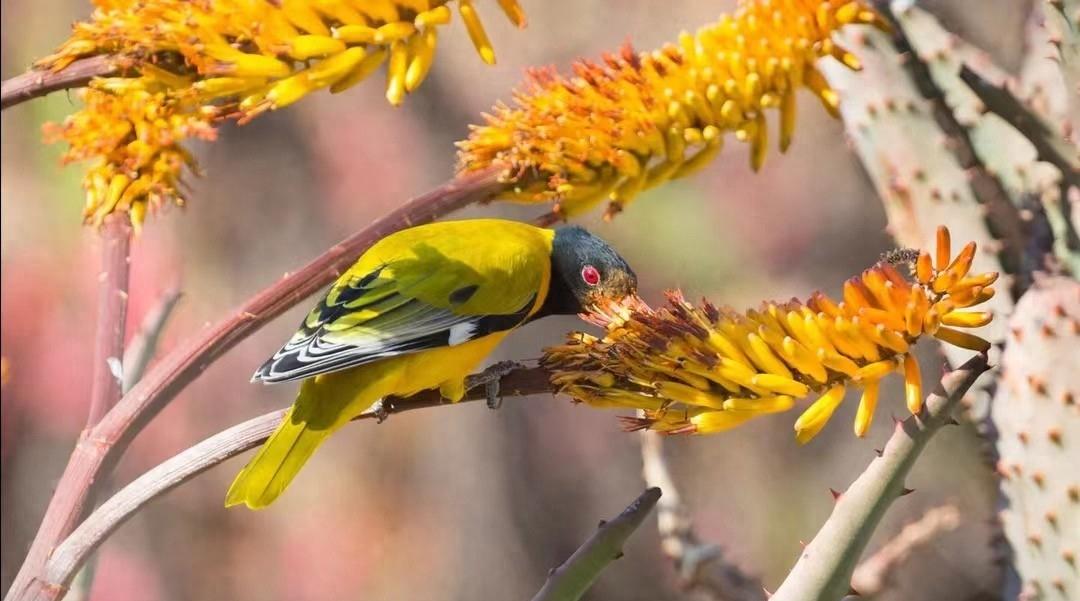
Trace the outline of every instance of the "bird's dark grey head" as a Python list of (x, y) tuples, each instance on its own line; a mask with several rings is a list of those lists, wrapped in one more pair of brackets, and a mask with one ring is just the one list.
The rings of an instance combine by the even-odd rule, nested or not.
[(570, 226), (557, 230), (554, 237), (552, 257), (552, 277), (551, 288), (543, 310), (543, 314), (574, 314), (584, 312), (592, 305), (602, 299), (619, 300), (637, 292), (637, 277), (624, 259), (607, 243), (580, 227)]

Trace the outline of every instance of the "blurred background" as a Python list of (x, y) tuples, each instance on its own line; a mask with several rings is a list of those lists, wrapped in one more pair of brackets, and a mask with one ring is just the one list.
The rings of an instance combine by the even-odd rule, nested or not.
[[(224, 491), (247, 455), (224, 464), (162, 498), (127, 523), (103, 546), (91, 598), (101, 600), (528, 599), (602, 519), (618, 513), (643, 488), (638, 437), (621, 432), (613, 414), (570, 404), (566, 398), (507, 399), (498, 412), (477, 403), (396, 415), (384, 424), (358, 423), (332, 438), (278, 503), (264, 512), (223, 509)], [(160, 348), (164, 353), (268, 284), (383, 213), (453, 175), (454, 144), (497, 98), (507, 99), (526, 66), (568, 63), (630, 41), (640, 50), (655, 47), (714, 19), (731, 1), (523, 0), (530, 27), (516, 32), (491, 1), (478, 3), (500, 61), (494, 68), (481, 64), (458, 21), (443, 34), (434, 68), (426, 83), (397, 110), (385, 103), (381, 82), (372, 81), (338, 97), (322, 94), (241, 127), (224, 126), (219, 141), (196, 147), (205, 177), (192, 179), (191, 205), (153, 216), (134, 246), (129, 333), (170, 286), (185, 293)], [(794, 145), (785, 156), (772, 155), (758, 175), (749, 171), (746, 147), (730, 139), (720, 158), (698, 176), (648, 192), (610, 225), (593, 216), (583, 223), (613, 243), (637, 269), (647, 299), (656, 303), (669, 286), (741, 308), (822, 289), (830, 293), (892, 246), (881, 207), (844, 139), (842, 127), (804, 93)], [(2, 546), (0, 586), (9, 586), (76, 438), (85, 421), (98, 262), (96, 234), (81, 225), (80, 166), (58, 167), (60, 147), (41, 144), (40, 126), (75, 109), (74, 95), (60, 93), (2, 112), (2, 353), (8, 368), (2, 395)], [(874, 428), (863, 441), (850, 435), (855, 403), (847, 402), (822, 436), (800, 449), (791, 433), (795, 413), (755, 421), (727, 435), (667, 439), (671, 467), (703, 539), (722, 544), (728, 556), (775, 588), (832, 508), (829, 488), (844, 489), (891, 432), (890, 414), (904, 411), (895, 381)], [(887, 599), (970, 599), (995, 588), (988, 541), (995, 490), (972, 429), (964, 425), (937, 435), (907, 483), (918, 491), (895, 504), (869, 548), (874, 549), (930, 507), (955, 502), (963, 515), (960, 529), (937, 538), (902, 569)], [(239, 345), (186, 390), (140, 435), (115, 473), (116, 487), (192, 444), (232, 424), (292, 402), (295, 387), (249, 385), (251, 371), (289, 336), (308, 307), (305, 302)], [(2, 0), (2, 76), (11, 77), (51, 50), (90, 9), (83, 0)], [(589, 599), (685, 599), (659, 547), (654, 518), (634, 536), (623, 557), (603, 574)], [(927, 4), (948, 26), (1012, 66), (1020, 44), (1026, 0), (942, 0)], [(571, 318), (552, 318), (519, 330), (492, 360), (532, 358), (581, 323)], [(500, 215), (526, 219), (539, 211), (500, 204), (472, 209), (459, 216)], [(934, 347), (924, 342), (926, 366), (938, 360)], [(940, 371), (923, 368), (928, 382)]]

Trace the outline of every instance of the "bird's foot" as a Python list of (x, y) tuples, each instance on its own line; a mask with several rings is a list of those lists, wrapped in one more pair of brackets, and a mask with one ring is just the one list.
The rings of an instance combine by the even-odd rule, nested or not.
[(376, 421), (380, 424), (386, 420), (389, 416), (390, 412), (386, 406), (383, 399), (379, 399), (370, 407), (368, 411), (375, 416)]
[(523, 364), (516, 361), (508, 360), (495, 363), (476, 376), (470, 379), (468, 388), (471, 389), (483, 385), (485, 389), (486, 400), (488, 408), (497, 409), (501, 406), (502, 400), (500, 393), (500, 383), (502, 378), (517, 369), (525, 368)]

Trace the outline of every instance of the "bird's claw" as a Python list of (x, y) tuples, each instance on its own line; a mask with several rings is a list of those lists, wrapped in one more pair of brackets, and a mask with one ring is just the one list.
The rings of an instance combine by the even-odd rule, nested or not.
[(485, 385), (486, 404), (489, 409), (495, 410), (500, 408), (502, 403), (502, 398), (500, 394), (500, 379), (495, 379), (484, 384)]
[(525, 366), (517, 361), (508, 360), (495, 363), (484, 370), (470, 382), (469, 389), (482, 385), (484, 386), (487, 405), (489, 409), (497, 409), (501, 406), (502, 400), (500, 393), (500, 384), (503, 377), (515, 370)]
[(380, 424), (386, 420), (390, 413), (384, 403), (383, 399), (380, 399), (374, 403), (369, 410), (375, 417), (376, 421)]

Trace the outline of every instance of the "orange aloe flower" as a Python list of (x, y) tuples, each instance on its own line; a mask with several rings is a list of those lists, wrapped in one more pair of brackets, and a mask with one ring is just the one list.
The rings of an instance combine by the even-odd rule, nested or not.
[(640, 409), (644, 416), (623, 418), (628, 429), (651, 429), (671, 433), (708, 434), (727, 430), (758, 416), (791, 410), (798, 399), (819, 395), (795, 422), (796, 439), (805, 444), (821, 431), (852, 386), (863, 391), (853, 429), (858, 437), (866, 434), (878, 403), (880, 381), (896, 371), (904, 375), (906, 404), (911, 414), (919, 413), (923, 402), (920, 369), (910, 347), (924, 337), (980, 352), (988, 350), (990, 343), (964, 330), (989, 324), (992, 315), (972, 308), (992, 298), (997, 273), (969, 274), (976, 244), (970, 243), (952, 258), (947, 228), (939, 228), (936, 260), (924, 251), (915, 256), (911, 280), (885, 261), (846, 281), (839, 302), (819, 292), (804, 302), (768, 303), (744, 313), (706, 303), (694, 307), (677, 292), (668, 293), (668, 307), (653, 310), (637, 299), (602, 309), (591, 318), (607, 330), (603, 339), (575, 332), (565, 345), (547, 349), (544, 362), (553, 372), (552, 383), (575, 400), (595, 406)]
[(618, 54), (605, 54), (600, 62), (578, 61), (569, 77), (550, 69), (531, 70), (524, 88), (515, 93), (513, 106), (499, 103), (460, 145), (460, 171), (482, 169), (494, 165), (505, 167), (504, 179), (515, 186), (508, 199), (526, 202), (555, 201), (556, 212), (565, 216), (583, 212), (607, 197), (610, 217), (643, 190), (696, 171), (720, 151), (726, 131), (751, 145), (751, 164), (755, 170), (763, 164), (768, 146), (766, 109), (778, 109), (780, 116), (779, 147), (783, 151), (790, 145), (795, 124), (795, 93), (802, 87), (815, 93), (834, 116), (840, 100), (814, 65), (818, 59), (831, 56), (851, 68), (860, 68), (857, 58), (833, 42), (830, 36), (845, 25), (864, 23), (886, 26), (861, 0), (742, 0), (735, 12), (692, 34), (683, 33), (676, 43), (651, 52), (636, 53), (626, 46)]

